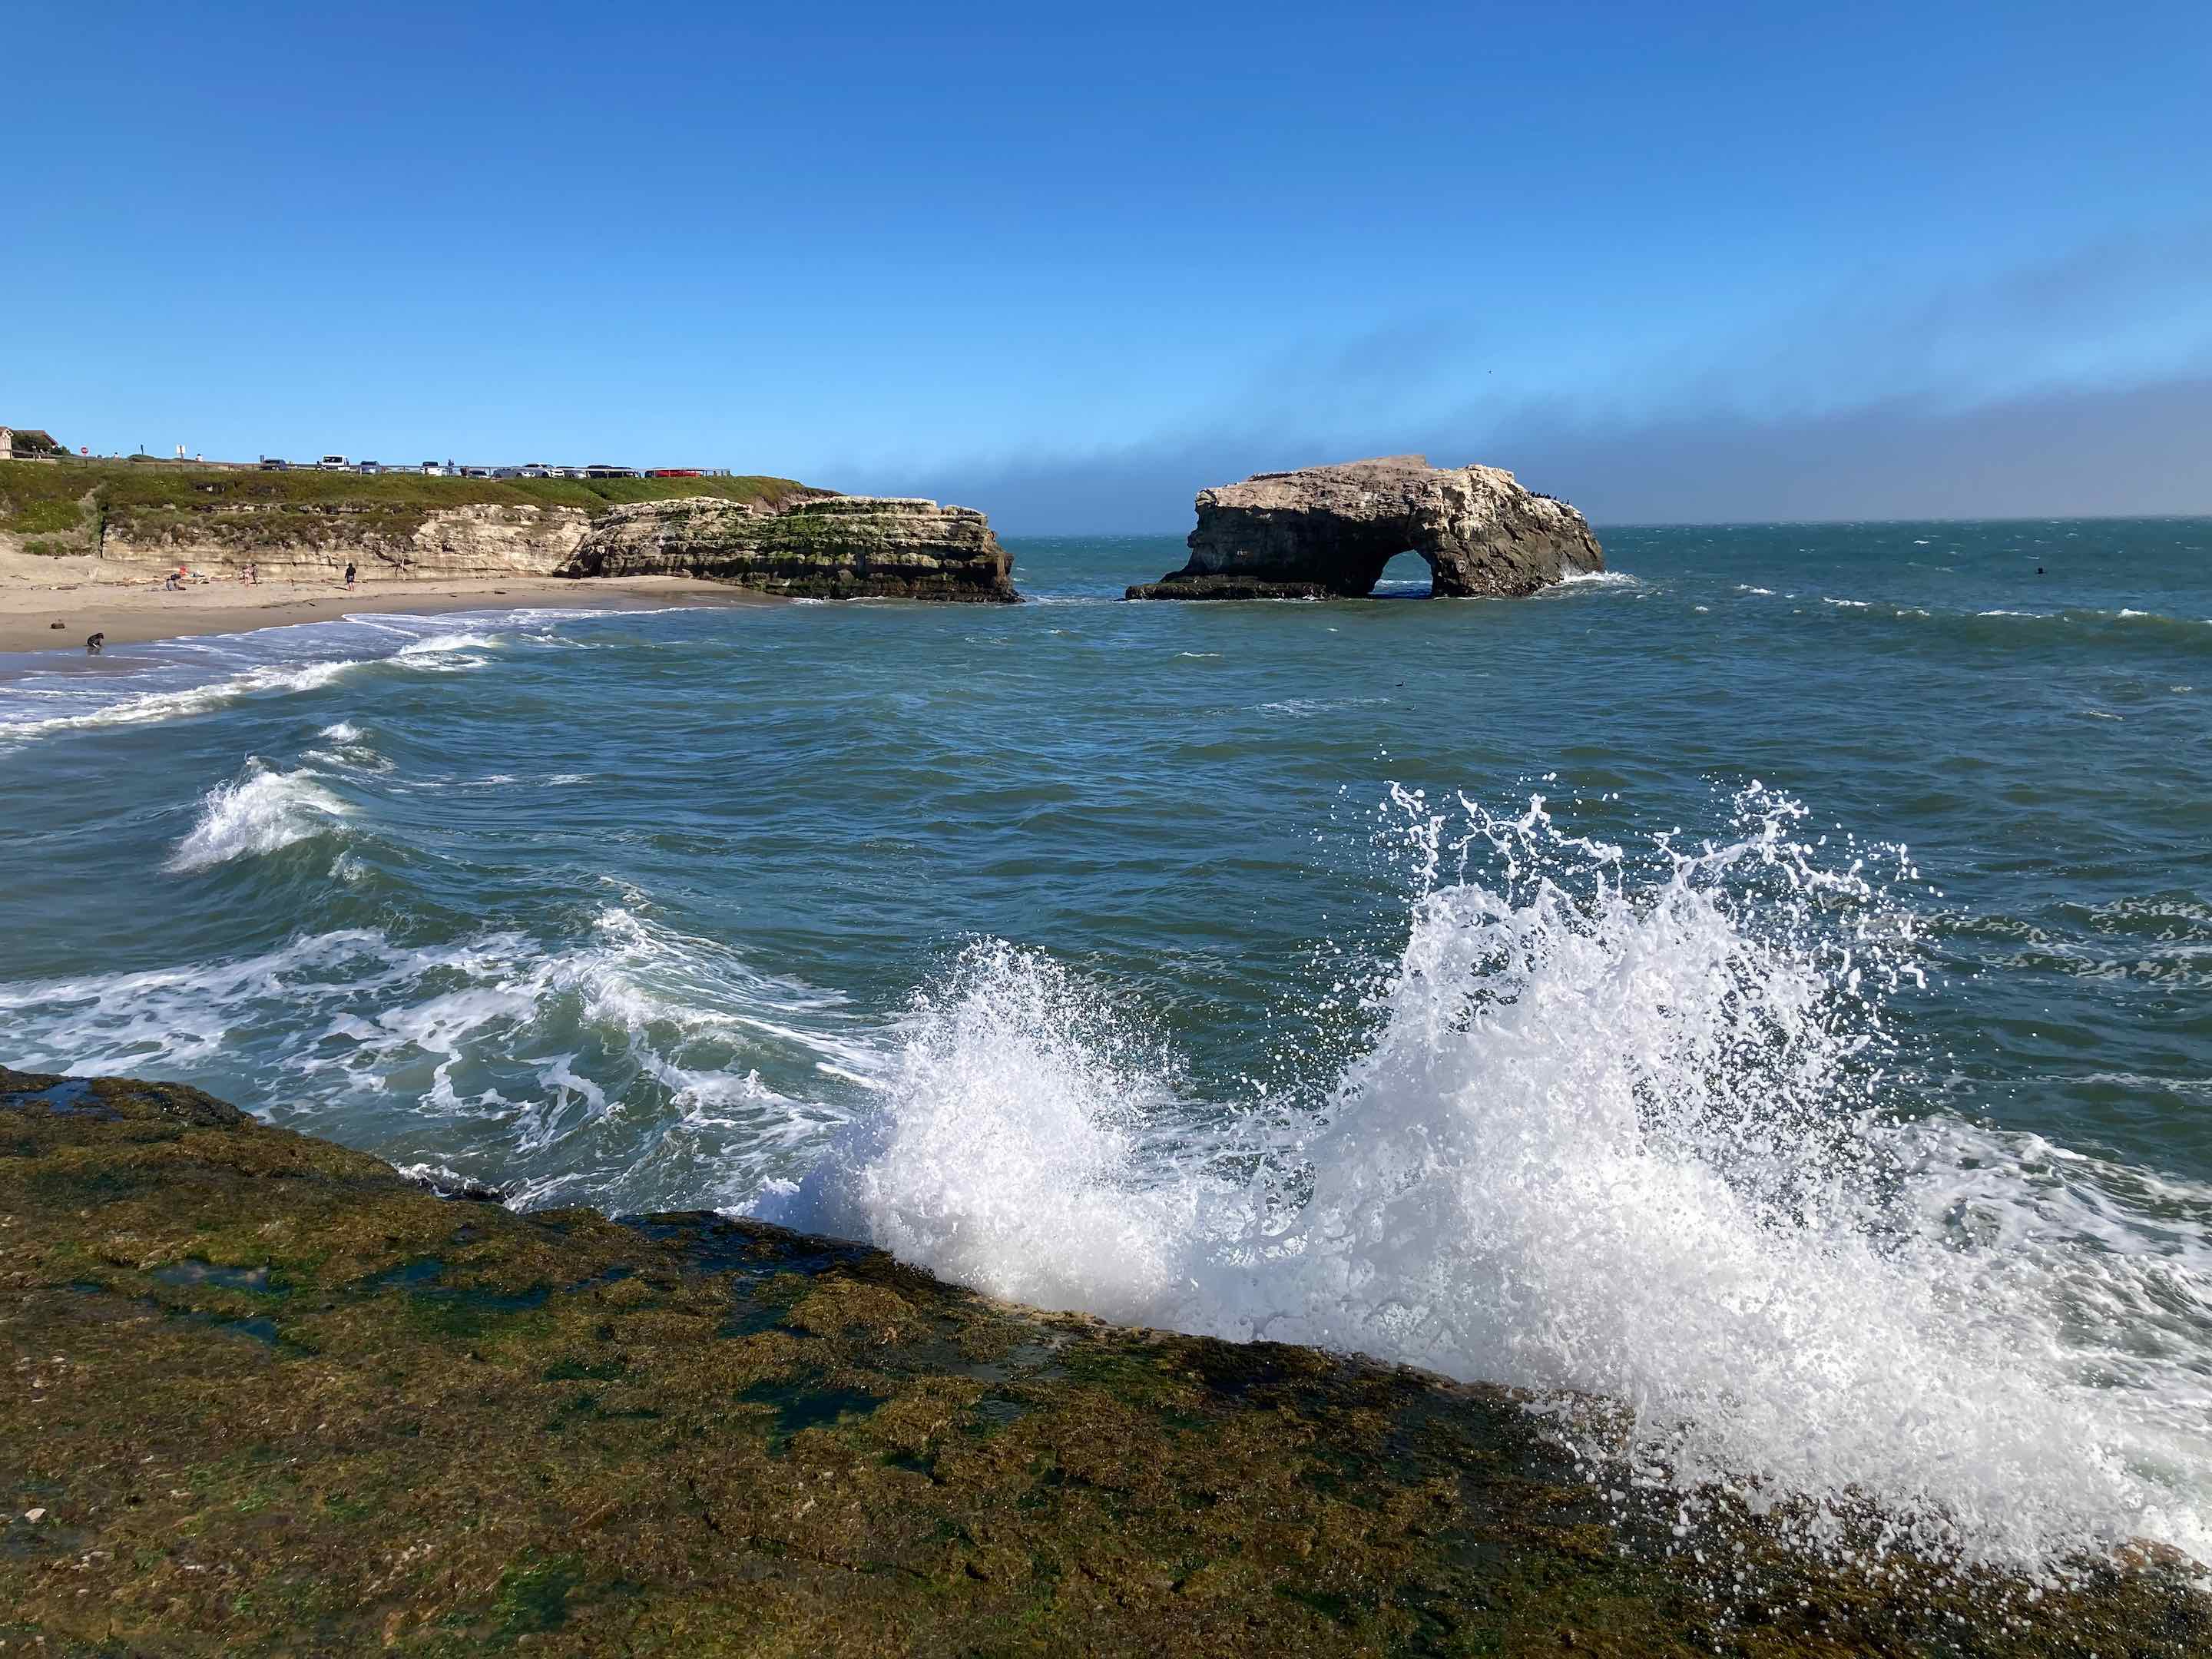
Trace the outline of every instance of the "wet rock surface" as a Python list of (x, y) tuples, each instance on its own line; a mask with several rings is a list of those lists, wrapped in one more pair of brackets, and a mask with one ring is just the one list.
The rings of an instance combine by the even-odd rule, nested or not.
[(1206, 489), (1196, 497), (1197, 526), (1188, 539), (1192, 556), (1182, 570), (1127, 590), (1128, 599), (1354, 599), (1371, 592), (1390, 558), (1407, 551), (1419, 552), (1430, 565), (1435, 597), (1508, 597), (1528, 594), (1573, 574), (1603, 570), (1603, 553), (1583, 516), (1565, 502), (1526, 489), (1508, 471), (1480, 465), (1436, 469), (1421, 456), (1410, 454), (1255, 476), (1243, 483)]
[(1722, 1505), (1681, 1531), (1671, 1494), (1620, 1501), (1589, 1481), (1515, 1395), (1291, 1347), (1174, 1337), (997, 1304), (858, 1246), (697, 1212), (614, 1221), (585, 1209), (524, 1213), (424, 1191), (376, 1158), (264, 1125), (189, 1087), (0, 1072), (0, 1641), (41, 1655), (553, 1652), (659, 1654), (1089, 1653), (2200, 1654), (2212, 1643), (2206, 1603), (2169, 1562), (2082, 1563), (2055, 1586), (1894, 1558), (1838, 1565), (1804, 1559)]
[(615, 508), (599, 519), (560, 574), (579, 576), (680, 575), (721, 581), (788, 598), (885, 598), (1008, 603), (1018, 599), (1011, 580), (1011, 559), (979, 511), (920, 499), (830, 496), (774, 507), (707, 498), (642, 503)]

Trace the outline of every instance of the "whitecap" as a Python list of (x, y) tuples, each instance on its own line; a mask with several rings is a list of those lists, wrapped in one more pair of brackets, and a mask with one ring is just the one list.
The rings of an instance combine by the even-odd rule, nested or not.
[(179, 873), (198, 871), (240, 857), (269, 853), (330, 830), (345, 815), (345, 806), (318, 781), (319, 775), (308, 769), (287, 773), (272, 770), (255, 762), (241, 780), (210, 789), (202, 799), (197, 821), (176, 848), (166, 867)]
[(1637, 577), (1624, 570), (1607, 569), (1592, 571), (1573, 570), (1563, 574), (1558, 580), (1558, 586), (1633, 586), (1640, 585)]
[(28, 738), (56, 732), (156, 722), (211, 711), (242, 697), (267, 693), (309, 691), (327, 686), (362, 663), (356, 659), (294, 665), (258, 667), (204, 685), (125, 696), (103, 706), (64, 715), (0, 722), (0, 738)]

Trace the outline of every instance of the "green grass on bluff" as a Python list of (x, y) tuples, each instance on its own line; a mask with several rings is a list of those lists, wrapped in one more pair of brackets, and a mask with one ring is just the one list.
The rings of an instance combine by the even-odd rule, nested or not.
[(232, 537), (250, 525), (262, 541), (284, 540), (287, 516), (342, 514), (380, 532), (407, 534), (433, 510), (476, 505), (575, 507), (594, 514), (620, 504), (700, 496), (777, 503), (817, 492), (793, 480), (764, 476), (580, 480), (438, 478), (408, 473), (372, 475), (311, 471), (270, 472), (128, 462), (0, 462), (0, 532), (42, 538), (38, 550), (56, 553), (89, 552), (105, 532), (141, 542), (197, 526)]

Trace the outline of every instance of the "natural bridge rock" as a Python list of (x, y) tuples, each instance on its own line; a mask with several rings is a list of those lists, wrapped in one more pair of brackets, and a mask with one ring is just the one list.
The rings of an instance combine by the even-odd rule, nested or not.
[(782, 596), (831, 599), (878, 597), (1010, 603), (1018, 598), (1010, 579), (1011, 560), (979, 510), (918, 499), (824, 495), (779, 506), (704, 497), (645, 502), (615, 507), (598, 520), (561, 574), (574, 576), (680, 575), (722, 581)]
[(1525, 489), (1509, 471), (1486, 466), (1432, 468), (1423, 456), (1407, 454), (1261, 475), (1199, 493), (1188, 564), (1159, 581), (1128, 588), (1129, 599), (1319, 599), (1367, 596), (1394, 556), (1410, 550), (1421, 554), (1431, 568), (1433, 596), (1501, 597), (1528, 594), (1575, 573), (1603, 570), (1602, 551), (1583, 516), (1567, 503)]

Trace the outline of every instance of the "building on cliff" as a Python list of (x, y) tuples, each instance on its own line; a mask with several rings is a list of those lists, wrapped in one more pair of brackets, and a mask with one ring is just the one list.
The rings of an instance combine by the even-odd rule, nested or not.
[(0, 459), (58, 459), (67, 455), (67, 451), (45, 430), (0, 425)]

